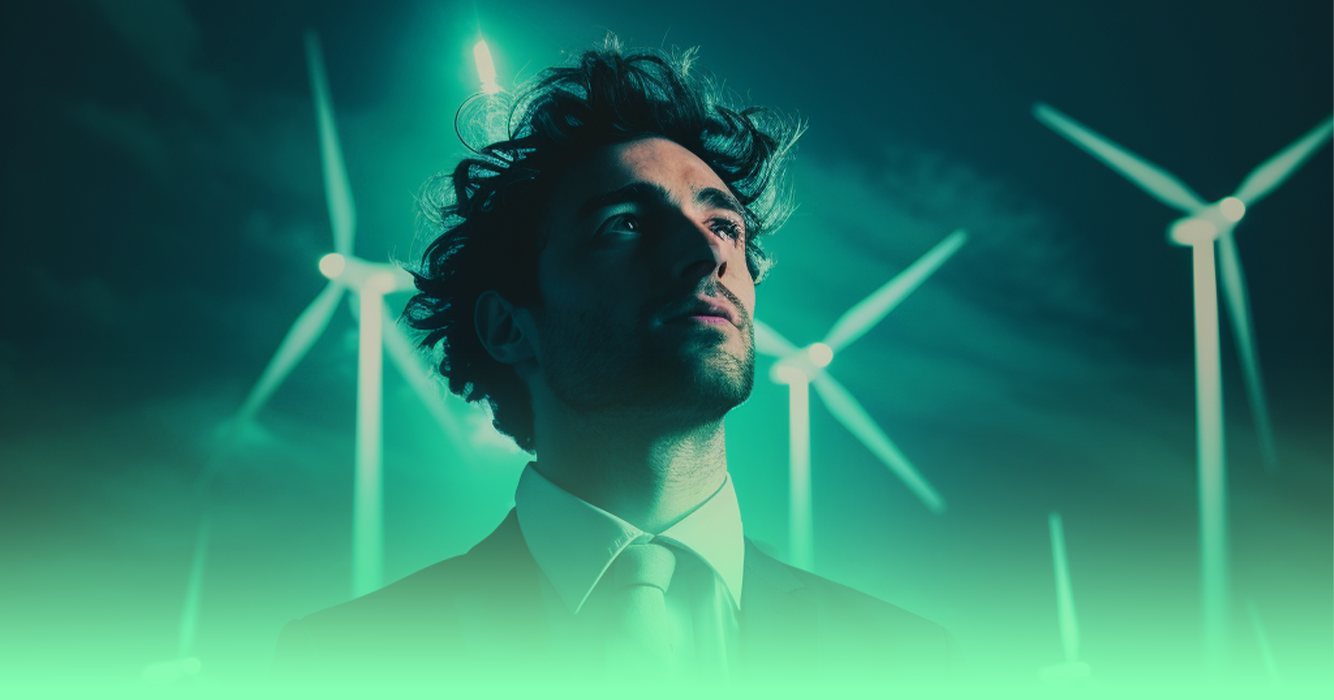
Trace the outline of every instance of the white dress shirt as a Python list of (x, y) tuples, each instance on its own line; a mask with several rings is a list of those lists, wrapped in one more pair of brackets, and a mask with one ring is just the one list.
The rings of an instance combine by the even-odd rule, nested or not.
[(518, 523), (526, 544), (542, 573), (543, 601), (555, 634), (572, 640), (587, 639), (596, 627), (590, 619), (604, 589), (597, 587), (604, 573), (627, 545), (651, 541), (673, 547), (678, 563), (666, 596), (673, 659), (683, 675), (702, 678), (727, 678), (729, 666), (735, 664), (739, 631), (737, 618), (743, 585), (744, 542), (739, 507), (729, 474), (718, 491), (683, 519), (661, 533), (649, 533), (565, 491), (541, 475), (531, 462), (522, 473), (515, 495)]

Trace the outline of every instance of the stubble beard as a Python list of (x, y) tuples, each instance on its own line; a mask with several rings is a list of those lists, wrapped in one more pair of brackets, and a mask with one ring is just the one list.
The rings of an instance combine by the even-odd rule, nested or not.
[(749, 398), (754, 385), (755, 359), (752, 323), (746, 322), (741, 329), (746, 347), (740, 358), (724, 349), (714, 338), (661, 342), (666, 334), (651, 334), (643, 321), (630, 328), (608, 322), (607, 314), (594, 311), (573, 311), (548, 307), (541, 314), (541, 365), (549, 387), (556, 398), (576, 412), (586, 416), (605, 415), (641, 416), (645, 420), (660, 421), (664, 428), (686, 428), (717, 420)]

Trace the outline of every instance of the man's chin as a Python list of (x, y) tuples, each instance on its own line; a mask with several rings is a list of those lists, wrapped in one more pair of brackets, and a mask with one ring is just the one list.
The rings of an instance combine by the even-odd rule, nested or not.
[(753, 391), (754, 377), (754, 366), (726, 353), (718, 352), (702, 358), (697, 357), (680, 368), (678, 372), (667, 371), (656, 374), (654, 383), (660, 403), (719, 417), (745, 402)]

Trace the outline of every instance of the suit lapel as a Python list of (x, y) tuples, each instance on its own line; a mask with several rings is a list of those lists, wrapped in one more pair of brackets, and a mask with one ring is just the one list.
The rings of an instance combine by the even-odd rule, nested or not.
[(802, 597), (803, 584), (785, 565), (763, 553), (747, 538), (745, 544), (745, 574), (740, 615), (742, 668), (746, 674), (757, 674), (772, 679), (775, 673), (784, 675), (808, 669), (816, 659), (819, 649), (817, 638), (817, 609), (814, 602)]

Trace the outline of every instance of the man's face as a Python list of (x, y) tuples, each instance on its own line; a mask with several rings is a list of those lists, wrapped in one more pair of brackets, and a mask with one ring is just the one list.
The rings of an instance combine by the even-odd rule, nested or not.
[(746, 264), (744, 219), (741, 208), (717, 174), (695, 155), (673, 141), (652, 137), (598, 149), (586, 155), (563, 174), (544, 217), (545, 246), (539, 261), (540, 308), (533, 311), (538, 330), (539, 370), (556, 397), (577, 411), (644, 410), (678, 416), (683, 420), (719, 418), (749, 397), (754, 377), (753, 325), (755, 286)]

